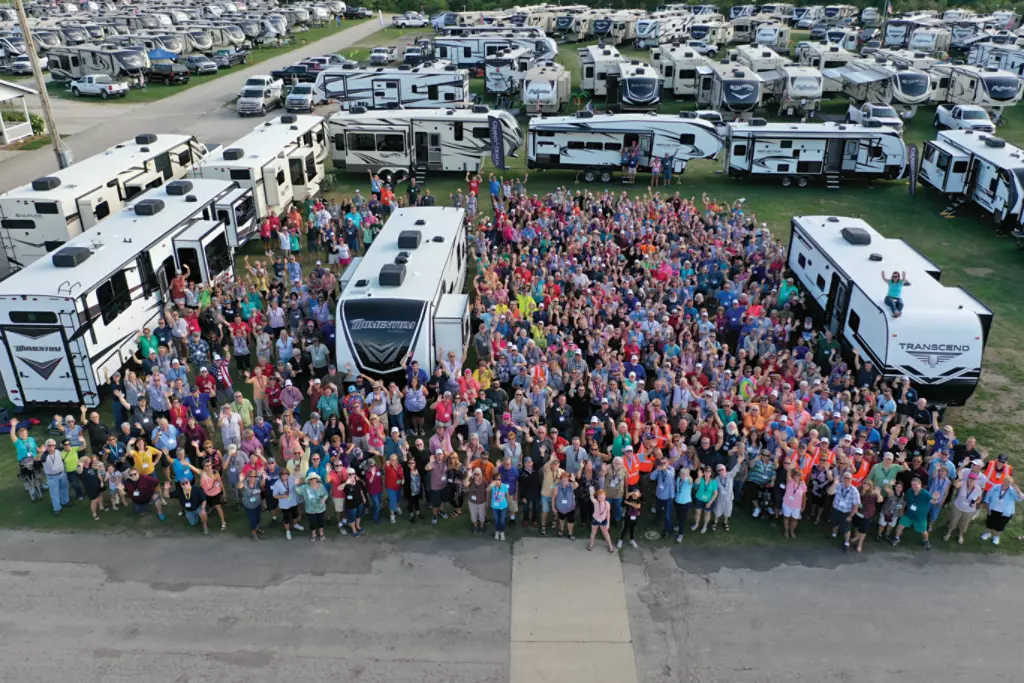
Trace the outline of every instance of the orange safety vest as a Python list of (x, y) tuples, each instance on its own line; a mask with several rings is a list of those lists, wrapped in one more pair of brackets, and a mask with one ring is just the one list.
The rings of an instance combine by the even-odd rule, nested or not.
[(997, 473), (995, 469), (997, 462), (994, 460), (989, 462), (984, 474), (986, 478), (986, 482), (984, 486), (984, 491), (987, 492), (994, 486), (999, 486), (1006, 476), (1012, 476), (1012, 467), (1009, 463), (1005, 463), (1001, 473)]
[(671, 430), (668, 424), (665, 425), (663, 429), (657, 424), (655, 424), (652, 432), (655, 436), (655, 442), (658, 447), (664, 450), (668, 447), (670, 440)]
[(634, 453), (631, 455), (623, 455), (623, 461), (627, 474), (626, 482), (628, 486), (639, 485), (641, 463), (639, 457)]
[(853, 485), (859, 488), (862, 483), (869, 473), (870, 469), (868, 461), (866, 458), (862, 460), (861, 466), (857, 470), (853, 472), (852, 481)]
[(804, 456), (798, 462), (800, 465), (801, 475), (805, 482), (809, 480), (813, 468), (816, 463), (820, 461), (821, 445), (819, 441), (819, 445), (815, 447), (813, 454), (810, 454), (805, 450)]

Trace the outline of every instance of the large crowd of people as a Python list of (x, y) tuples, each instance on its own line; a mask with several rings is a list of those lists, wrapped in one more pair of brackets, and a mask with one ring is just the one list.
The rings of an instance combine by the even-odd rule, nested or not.
[[(866, 538), (889, 543), (963, 540), (971, 532), (997, 545), (1022, 496), (1007, 458), (957, 434), (905, 378), (890, 379), (813, 324), (805, 295), (787, 273), (785, 245), (743, 203), (685, 196), (668, 186), (635, 193), (561, 189), (540, 196), (528, 193), (527, 179), (468, 176), (466, 192), (453, 193), (450, 202), (467, 208), (473, 251), (473, 335), (466, 349), (445, 349), (438, 358), (406, 357), (404, 377), (380, 379), (335, 364), (335, 311), (339, 277), (352, 258), (367, 249), (393, 207), (436, 202), (413, 181), (401, 192), (374, 175), (367, 192), (326, 202), (312, 199), (260, 227), (266, 255), (238, 260), (234, 280), (209, 288), (180, 272), (170, 286), (172, 301), (155, 326), (140, 331), (137, 361), (110, 377), (103, 398), (112, 404), (112, 423), (83, 406), (79, 415), (54, 416), (45, 439), (12, 422), (12, 434), (25, 486), (34, 500), (49, 497), (54, 514), (87, 497), (93, 518), (153, 511), (203, 529), (243, 514), (254, 541), (271, 525), (290, 540), (295, 530), (326, 541), (328, 526), (355, 538), (385, 523), (464, 524), (468, 532), (505, 540), (508, 528), (605, 546), (609, 552), (635, 543), (638, 522), (679, 543), (688, 534), (729, 534), (735, 514), (776, 521), (774, 533), (791, 540), (816, 525), (842, 549), (861, 552)], [(476, 204), (481, 190), (490, 190), (491, 212)]]

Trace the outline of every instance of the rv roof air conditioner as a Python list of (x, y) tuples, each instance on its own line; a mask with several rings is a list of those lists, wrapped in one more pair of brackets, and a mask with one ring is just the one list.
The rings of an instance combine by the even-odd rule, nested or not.
[(357, 65), (355, 64), (347, 63), (342, 65), (342, 69), (349, 70), (353, 70), (355, 69)]
[(883, 123), (876, 119), (866, 119), (863, 123), (864, 127), (878, 128), (883, 127)]
[(481, 104), (473, 105), (471, 109), (471, 113), (488, 113), (489, 109), (487, 105)]
[(898, 64), (894, 66), (897, 71), (905, 71), (909, 70), (909, 66), (905, 64)]
[(579, 111), (575, 114), (577, 118), (593, 118), (594, 114), (592, 111)]
[(913, 56), (918, 59), (925, 58), (927, 55), (925, 53), (919, 52), (915, 52)]
[(402, 250), (415, 250), (420, 246), (422, 239), (422, 232), (418, 230), (404, 230), (399, 233), (398, 240), (398, 248)]
[[(883, 259), (882, 255), (878, 253), (873, 253), (869, 255), (869, 260), (875, 262), (881, 262)], [(910, 283), (904, 283), (909, 287)]]
[(35, 191), (45, 192), (55, 189), (61, 185), (61, 180), (57, 177), (41, 177), (32, 181), (32, 189)]
[(292, 124), (296, 123), (298, 119), (296, 115), (292, 114), (286, 114), (281, 116), (281, 123), (286, 124)]
[(159, 199), (143, 199), (134, 204), (134, 210), (137, 216), (150, 216), (155, 215), (164, 209), (165, 203)]
[(52, 254), (51, 259), (54, 266), (60, 268), (72, 268), (84, 262), (92, 255), (92, 251), (85, 247), (65, 247)]
[(987, 137), (983, 139), (986, 145), (987, 146), (993, 148), (1003, 148), (1007, 145), (1004, 139), (993, 137)]
[(135, 143), (141, 145), (154, 144), (157, 140), (157, 135), (150, 133), (140, 134), (135, 137)]
[(433, 237), (431, 241), (435, 243), (442, 243), (446, 240), (445, 239), (442, 235), (437, 235)]
[(637, 60), (633, 60), (629, 63), (631, 63), (631, 65), (639, 65), (641, 61)]
[(193, 183), (187, 180), (174, 180), (166, 184), (166, 192), (168, 196), (181, 196), (185, 195), (193, 189)]
[(883, 64), (886, 62), (886, 58), (882, 56), (876, 56), (875, 58), (875, 62), (879, 64)]
[(379, 274), (379, 282), (382, 287), (399, 287), (403, 284), (406, 273), (406, 266), (402, 264), (386, 264), (381, 267)]
[(398, 69), (404, 71), (410, 71), (412, 67), (408, 64), (401, 64), (403, 65), (399, 65)]
[(349, 114), (365, 114), (367, 111), (366, 107), (359, 105), (355, 105), (357, 106), (352, 106), (349, 110)]
[(453, 65), (450, 65), (445, 67), (445, 71), (448, 71), (453, 72), (457, 70), (457, 67)]
[(224, 160), (228, 161), (232, 161), (242, 159), (244, 156), (244, 151), (240, 148), (229, 148), (224, 150), (223, 155)]
[(767, 120), (763, 118), (753, 118), (749, 120), (749, 125), (754, 126), (767, 126)]
[(871, 244), (871, 234), (863, 228), (857, 227), (849, 227), (843, 228), (841, 233), (845, 241), (852, 245), (863, 246)]
[(986, 72), (996, 72), (1000, 70), (996, 67), (992, 66), (986, 66), (985, 69)]

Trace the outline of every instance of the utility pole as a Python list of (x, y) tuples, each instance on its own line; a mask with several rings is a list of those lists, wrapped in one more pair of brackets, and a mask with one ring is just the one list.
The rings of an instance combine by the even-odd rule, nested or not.
[(15, 0), (15, 5), (21, 30), (25, 41), (39, 95), (45, 121), (59, 167), (66, 168), (72, 163), (72, 155), (70, 150), (66, 148), (61, 141), (53, 115), (40, 63), (31, 34), (22, 0)]

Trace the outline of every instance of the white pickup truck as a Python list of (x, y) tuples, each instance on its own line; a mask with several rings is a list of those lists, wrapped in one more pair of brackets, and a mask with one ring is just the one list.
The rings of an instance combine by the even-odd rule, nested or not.
[(933, 121), (935, 128), (942, 130), (950, 129), (955, 130), (972, 130), (982, 132), (995, 133), (995, 126), (988, 114), (982, 107), (975, 105), (938, 105)]
[(275, 94), (279, 96), (283, 93), (284, 84), (281, 79), (275, 79), (269, 75), (258, 75), (248, 78), (240, 90), (239, 95), (247, 89), (256, 88), (270, 89)]
[(75, 97), (88, 96), (98, 96), (105, 100), (111, 97), (125, 97), (129, 91), (129, 86), (124, 83), (118, 82), (105, 75), (88, 75), (70, 83), (71, 92)]
[(899, 131), (903, 131), (903, 121), (891, 106), (883, 104), (864, 103), (859, 105), (853, 104), (849, 105), (846, 119), (848, 123), (867, 125), (867, 121), (873, 121), (883, 126), (894, 128)]
[(393, 17), (392, 22), (394, 26), (398, 28), (417, 27), (425, 27), (429, 24), (429, 20), (424, 16), (414, 11), (408, 11), (401, 15), (397, 15)]
[(283, 105), (283, 80), (261, 75), (248, 78), (243, 86), (236, 104), (236, 111), (239, 116), (258, 115), (265, 115), (269, 110)]

